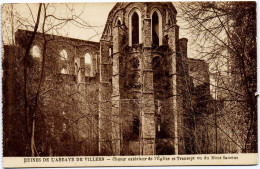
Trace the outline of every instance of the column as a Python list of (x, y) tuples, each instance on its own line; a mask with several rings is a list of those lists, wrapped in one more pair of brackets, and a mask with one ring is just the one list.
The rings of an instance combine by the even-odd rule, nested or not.
[(109, 54), (109, 50), (110, 42), (105, 40), (101, 40), (100, 43), (100, 74), (99, 95), (99, 145), (99, 154), (102, 155), (110, 155), (112, 154), (111, 129), (111, 88), (111, 80), (110, 82), (112, 70), (110, 57)]
[(141, 107), (141, 114), (140, 112), (141, 118), (141, 155), (154, 155), (155, 153), (155, 114), (154, 95), (153, 80), (152, 59), (152, 55), (151, 46), (152, 42), (151, 31), (151, 19), (144, 19), (143, 24), (143, 64), (141, 69), (142, 83)]
[(180, 133), (182, 132), (182, 117), (183, 109), (182, 104), (181, 87), (181, 83), (179, 75), (179, 70), (181, 69), (181, 65), (179, 64), (182, 64), (180, 59), (181, 55), (179, 55), (179, 40), (178, 42), (179, 36), (179, 28), (176, 24), (168, 29), (168, 45), (170, 49), (167, 58), (167, 64), (168, 62), (167, 68), (169, 73), (170, 93), (170, 97), (168, 98), (169, 112), (170, 113), (172, 114), (172, 118), (170, 118), (169, 125), (168, 127), (170, 135), (172, 135), (174, 140), (174, 151), (176, 155), (183, 151), (183, 147), (180, 141), (180, 138), (182, 141), (182, 137), (180, 137)]
[(113, 58), (112, 69), (112, 120), (112, 143), (113, 155), (120, 155), (121, 149), (121, 144), (122, 144), (120, 139), (121, 137), (121, 130), (120, 109), (120, 81), (120, 59), (123, 48), (123, 41), (124, 33), (123, 28), (121, 28), (119, 24), (113, 28), (113, 45), (112, 54), (111, 58)]

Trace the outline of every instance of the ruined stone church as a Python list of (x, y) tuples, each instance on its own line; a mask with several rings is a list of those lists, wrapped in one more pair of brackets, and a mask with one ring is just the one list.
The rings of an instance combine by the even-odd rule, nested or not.
[[(179, 27), (176, 19), (177, 11), (171, 2), (132, 2), (130, 3), (117, 3), (110, 12), (101, 38), (99, 43), (57, 36), (53, 35), (45, 35), (50, 39), (55, 39), (51, 42), (59, 56), (52, 61), (55, 65), (52, 70), (67, 76), (78, 91), (92, 90), (95, 94), (91, 96), (97, 103), (93, 111), (96, 119), (92, 120), (86, 137), (93, 137), (88, 145), (95, 148), (98, 154), (88, 153), (95, 155), (145, 155), (168, 154), (187, 154), (192, 153), (194, 138), (190, 113), (191, 106), (198, 105), (193, 95), (210, 96), (208, 66), (203, 60), (187, 58), (187, 47), (188, 39), (179, 37)], [(18, 30), (15, 43), (24, 42), (24, 38), (30, 35), (31, 31)], [(36, 51), (41, 50), (43, 40), (39, 33), (33, 43)], [(97, 132), (93, 132), (94, 126), (98, 126)], [(202, 114), (207, 110), (202, 110), (197, 114)], [(199, 105), (202, 109), (205, 105)]]
[[(99, 152), (107, 152), (110, 139), (112, 144), (112, 153), (116, 155), (132, 153), (133, 154), (150, 155), (163, 153), (168, 154), (181, 154), (185, 153), (185, 142), (183, 130), (189, 123), (184, 119), (185, 109), (185, 89), (190, 87), (192, 74), (197, 75), (192, 72), (196, 70), (199, 71), (199, 77), (194, 77), (204, 82), (209, 82), (208, 67), (204, 61), (187, 58), (187, 44), (188, 40), (185, 38), (179, 39), (179, 29), (176, 19), (177, 12), (172, 3), (166, 2), (161, 3), (117, 3), (110, 13), (100, 42), (100, 60), (99, 109), (99, 125), (101, 129), (107, 129), (104, 132), (100, 129), (99, 136)], [(205, 94), (209, 94), (209, 86), (206, 86)]]

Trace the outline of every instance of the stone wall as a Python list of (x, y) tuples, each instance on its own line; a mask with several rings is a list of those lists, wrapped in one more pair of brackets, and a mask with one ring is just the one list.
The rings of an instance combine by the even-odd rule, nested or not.
[[(112, 65), (108, 68), (113, 70), (113, 75), (109, 74), (109, 71), (104, 71), (103, 76), (101, 66), (101, 77), (111, 78), (112, 82), (107, 81), (107, 87), (103, 87), (103, 93), (107, 93), (107, 96), (111, 95), (112, 102), (112, 114), (111, 121), (112, 135), (107, 140), (114, 143), (112, 153), (117, 154), (132, 154), (149, 155), (156, 154), (157, 149), (160, 154), (165, 153), (160, 146), (167, 142), (172, 149), (166, 153), (174, 154), (183, 153), (177, 149), (183, 150), (182, 128), (181, 121), (183, 110), (182, 106), (181, 86), (182, 78), (181, 73), (182, 67), (177, 65), (182, 63), (182, 58), (179, 51), (178, 27), (176, 24), (176, 10), (171, 3), (117, 3), (110, 13), (101, 40), (101, 58), (105, 58), (110, 59)], [(159, 47), (152, 44), (152, 34), (151, 30), (152, 22), (151, 16), (155, 8), (158, 13), (162, 26), (160, 36), (162, 43)], [(131, 17), (133, 12), (137, 12), (139, 16), (141, 31), (141, 39), (138, 44), (131, 44)], [(103, 51), (112, 47), (113, 55), (108, 58), (108, 53)], [(103, 112), (99, 114), (101, 119), (107, 116)], [(102, 137), (105, 133), (100, 133), (100, 142)], [(109, 107), (106, 114), (111, 114)], [(185, 48), (182, 48), (182, 52), (185, 52)], [(102, 98), (99, 103), (103, 102)]]
[[(62, 79), (60, 83), (65, 91), (78, 93), (72, 98), (78, 101), (76, 106), (80, 115), (82, 111), (88, 115), (78, 122), (80, 127), (74, 129), (79, 131), (77, 141), (86, 143), (82, 147), (80, 155), (130, 155), (183, 154), (194, 152), (195, 146), (193, 141), (204, 136), (200, 135), (196, 138), (194, 134), (195, 121), (191, 120), (193, 115), (200, 116), (207, 114), (206, 109), (193, 111), (197, 106), (201, 106), (201, 96), (209, 97), (209, 79), (208, 66), (204, 61), (188, 58), (187, 53), (187, 46), (188, 40), (185, 38), (179, 39), (179, 27), (176, 23), (177, 12), (171, 2), (154, 3), (146, 2), (136, 2), (134, 3), (117, 3), (109, 14), (108, 19), (100, 43), (91, 42), (51, 35), (45, 35), (48, 42), (47, 49), (47, 61), (46, 78), (54, 79), (58, 74)], [(135, 11), (139, 16), (139, 44), (131, 44), (132, 35), (132, 26), (130, 17)], [(32, 32), (20, 30), (16, 34), (16, 41), (19, 48), (24, 49)], [(153, 44), (152, 36), (153, 22), (152, 16), (154, 11), (158, 13), (159, 44)], [(32, 46), (37, 45), (42, 52), (44, 38), (38, 32)], [(92, 57), (92, 66), (86, 65), (84, 59), (85, 53), (90, 53)], [(61, 59), (60, 52), (64, 49), (67, 53), (67, 60)], [(84, 125), (89, 129), (85, 133), (79, 128)], [(36, 62), (41, 63), (41, 58), (33, 58)], [(66, 73), (60, 71), (65, 67), (69, 68)], [(43, 100), (47, 104), (53, 100)]]
[[(44, 105), (39, 105), (42, 112), (47, 111), (45, 119), (46, 123), (55, 129), (50, 131), (54, 138), (55, 142), (60, 142), (60, 146), (52, 146), (52, 151), (57, 155), (62, 155), (62, 154), (68, 145), (63, 144), (63, 136), (68, 135), (70, 139), (75, 138), (70, 142), (76, 145), (74, 147), (82, 146), (82, 150), (77, 150), (78, 155), (95, 155), (98, 151), (98, 94), (99, 74), (97, 62), (97, 58), (99, 47), (99, 43), (92, 42), (69, 38), (47, 34), (45, 35), (46, 41), (45, 70), (43, 82), (41, 88), (41, 92), (48, 91), (40, 98), (40, 102)], [(43, 34), (37, 33), (31, 47), (32, 48), (28, 59), (28, 87), (32, 95), (33, 95), (36, 90), (38, 83), (41, 70), (44, 41)], [(18, 69), (21, 69), (24, 52), (32, 32), (23, 30), (18, 30), (16, 33), (16, 48), (20, 51), (16, 57), (18, 62)], [(86, 53), (90, 53), (92, 57), (92, 72), (90, 75), (85, 73), (87, 66), (85, 65), (84, 56)], [(39, 57), (36, 57), (32, 50), (34, 46), (38, 46)], [(62, 59), (60, 54), (62, 50), (65, 50), (67, 54), (67, 59)], [(68, 67), (67, 72), (62, 72), (63, 67)], [(63, 129), (68, 127), (68, 131)], [(68, 151), (74, 152), (68, 148)], [(75, 122), (73, 121), (79, 119)]]

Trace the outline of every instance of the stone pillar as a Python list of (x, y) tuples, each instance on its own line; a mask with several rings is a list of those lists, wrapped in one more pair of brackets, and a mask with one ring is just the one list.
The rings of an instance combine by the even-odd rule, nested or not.
[(86, 91), (85, 93), (86, 86), (85, 69), (85, 65), (84, 56), (82, 56), (78, 58), (79, 60), (79, 65), (78, 82), (78, 91), (80, 94), (79, 93), (79, 98), (78, 107), (82, 110), (80, 111), (85, 111), (86, 109), (86, 107), (81, 103), (85, 103), (86, 101), (85, 97)]
[(169, 111), (169, 113), (172, 113), (172, 118), (170, 120), (169, 124), (170, 134), (173, 135), (174, 141), (174, 151), (176, 155), (178, 154), (182, 154), (183, 149), (182, 132), (182, 118), (183, 108), (182, 104), (181, 87), (182, 84), (179, 76), (181, 67), (180, 65), (181, 64), (181, 59), (179, 53), (180, 52), (179, 47), (179, 28), (176, 24), (168, 29), (168, 43), (170, 50), (167, 59), (168, 66), (170, 87), (171, 91), (170, 92), (170, 96), (168, 100), (168, 105), (170, 106)]
[(187, 58), (187, 47), (188, 39), (186, 38), (181, 38), (183, 39), (179, 39), (179, 42), (180, 52), (182, 56), (182, 58)]
[(92, 65), (91, 72), (92, 70), (91, 75), (91, 76), (95, 77), (97, 70), (96, 71), (97, 65), (97, 60), (96, 62), (97, 58), (97, 54), (93, 52), (92, 59)]
[[(77, 73), (77, 78), (78, 96), (77, 106), (79, 109), (79, 110), (83, 112), (86, 111), (86, 106), (85, 104), (87, 100), (86, 99), (86, 83), (85, 66), (85, 59), (83, 54), (80, 54), (79, 50), (77, 49), (75, 49), (75, 60), (77, 64), (78, 68)], [(80, 120), (75, 123), (75, 124), (72, 128), (72, 129), (76, 136), (74, 137), (77, 139), (78, 139), (79, 135), (78, 123), (79, 124), (83, 122)], [(85, 132), (88, 138), (92, 131), (89, 127), (88, 130)], [(89, 121), (85, 122), (87, 126), (89, 126), (91, 125)], [(87, 148), (92, 147), (90, 146), (92, 145), (88, 144)], [(85, 141), (88, 142), (88, 140)], [(86, 147), (81, 147), (84, 148)]]
[(123, 48), (123, 38), (124, 34), (123, 30), (120, 26), (120, 25), (113, 28), (113, 47), (112, 54), (111, 58), (113, 58), (112, 69), (112, 99), (111, 97), (112, 105), (112, 143), (113, 155), (120, 155), (121, 149), (121, 144), (122, 144), (120, 139), (121, 137), (121, 128), (120, 111), (120, 107), (121, 103), (120, 99), (120, 59)]
[(188, 91), (188, 87), (190, 84), (190, 78), (188, 74), (188, 64), (186, 63), (187, 55), (187, 47), (188, 39), (184, 38), (180, 39), (179, 40), (179, 50), (181, 55), (177, 55), (177, 60), (176, 64), (177, 70), (177, 98), (178, 124), (178, 154), (185, 154), (184, 141), (184, 126), (185, 128), (184, 119), (184, 113), (185, 111), (184, 104), (187, 104), (187, 101), (189, 101), (188, 96), (189, 98), (188, 94), (183, 95), (183, 91)]
[(79, 75), (78, 80), (79, 90), (82, 91), (85, 89), (85, 81), (86, 83), (85, 76), (85, 63), (84, 56), (83, 56), (79, 58), (79, 72), (78, 77)]
[(152, 60), (151, 43), (152, 45), (151, 28), (151, 19), (144, 19), (143, 24), (143, 63), (141, 71), (142, 84), (141, 107), (141, 155), (154, 155), (155, 153), (155, 113), (154, 96), (153, 79)]
[(111, 77), (112, 70), (111, 66), (111, 62), (109, 54), (109, 49), (110, 43), (109, 41), (101, 40), (100, 43), (100, 74), (99, 95), (99, 145), (99, 154), (102, 155), (112, 155), (111, 129)]

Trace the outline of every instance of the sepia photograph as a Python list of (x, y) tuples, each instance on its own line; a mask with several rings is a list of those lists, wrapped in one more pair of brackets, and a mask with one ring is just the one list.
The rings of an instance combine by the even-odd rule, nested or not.
[[(3, 162), (5, 167), (44, 167), (44, 162), (49, 164), (45, 167), (56, 167), (77, 166), (76, 162), (80, 162), (79, 166), (90, 166), (89, 161), (99, 161), (92, 166), (179, 165), (194, 165), (193, 160), (203, 160), (199, 165), (227, 165), (250, 165), (258, 163), (257, 87), (257, 21), (255, 1), (240, 1), (146, 2), (48, 3), (25, 3), (9, 3), (1, 4), (1, 36), (2, 96)], [(141, 162), (151, 160), (150, 164)], [(244, 155), (243, 159), (238, 155)]]

